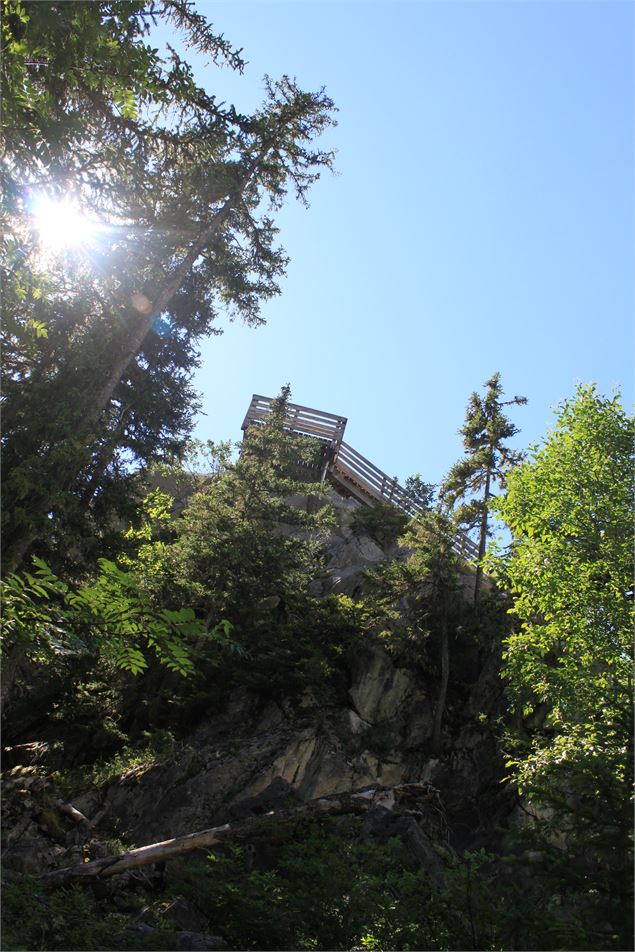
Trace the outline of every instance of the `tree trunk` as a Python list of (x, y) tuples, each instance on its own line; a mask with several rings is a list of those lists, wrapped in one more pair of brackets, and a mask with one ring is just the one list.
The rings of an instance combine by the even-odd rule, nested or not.
[(112, 368), (108, 378), (95, 398), (92, 409), (88, 412), (88, 420), (93, 423), (97, 421), (111, 399), (115, 389), (129, 364), (139, 351), (156, 317), (160, 315), (180, 288), (184, 279), (198, 258), (227, 221), (231, 212), (240, 200), (245, 190), (255, 179), (263, 161), (276, 145), (278, 132), (276, 136), (264, 142), (256, 156), (251, 160), (236, 184), (232, 192), (199, 235), (183, 260), (138, 319), (136, 328), (124, 352)]
[[(213, 236), (225, 223), (236, 201), (236, 195), (228, 199), (196, 241), (181, 263), (143, 314), (135, 314), (136, 325), (124, 351), (112, 367), (107, 379), (84, 413), (83, 422), (87, 426), (86, 439), (87, 446), (86, 463), (89, 459), (92, 450), (90, 438), (103, 412), (108, 405), (127, 367), (137, 354), (156, 317), (161, 314), (172, 298), (178, 291), (189, 270)], [(38, 536), (38, 530), (34, 528), (8, 547), (4, 563), (5, 571), (16, 571), (24, 562)], [(68, 491), (77, 475), (77, 466), (73, 471), (54, 488)], [(50, 498), (46, 499), (46, 507), (50, 507)]]
[(113, 365), (105, 382), (96, 395), (87, 414), (87, 421), (94, 425), (108, 405), (122, 377), (130, 363), (138, 353), (155, 319), (162, 313), (179, 289), (192, 266), (215, 234), (225, 223), (236, 202), (236, 195), (230, 197), (213, 217), (209, 225), (205, 228), (183, 260), (153, 300), (146, 308), (132, 315), (136, 320), (136, 324), (123, 352)]
[(96, 461), (86, 487), (81, 496), (81, 503), (82, 511), (87, 511), (100, 485), (105, 473), (113, 459), (121, 436), (124, 431), (130, 415), (130, 408), (124, 408), (114, 429), (108, 436), (107, 440), (98, 452)]
[(449, 650), (447, 616), (447, 610), (445, 605), (442, 610), (441, 635), (441, 679), (435, 712), (433, 729), (432, 746), (434, 753), (439, 753), (441, 746), (441, 729), (446, 700), (449, 677)]
[[(230, 837), (243, 838), (260, 831), (273, 820), (277, 821), (298, 818), (307, 814), (327, 812), (331, 815), (360, 814), (365, 813), (371, 808), (376, 790), (363, 792), (326, 795), (318, 800), (286, 807), (263, 815), (250, 816), (235, 825), (225, 825), (185, 835), (131, 850), (119, 855), (114, 855), (64, 868), (52, 870), (42, 875), (42, 881), (56, 885), (62, 885), (72, 880), (81, 881), (113, 876), (148, 865), (165, 861), (200, 848), (207, 848)], [(60, 808), (79, 825), (86, 822), (86, 818), (69, 803)], [(91, 829), (106, 812), (105, 808), (88, 825)], [(386, 789), (377, 784), (378, 791)]]
[(483, 571), (481, 562), (485, 555), (487, 541), (488, 521), (488, 507), (490, 495), (491, 471), (491, 467), (487, 466), (486, 479), (484, 493), (484, 506), (481, 521), (479, 540), (479, 548), (474, 587), (474, 607), (477, 608), (479, 604), (482, 585)]

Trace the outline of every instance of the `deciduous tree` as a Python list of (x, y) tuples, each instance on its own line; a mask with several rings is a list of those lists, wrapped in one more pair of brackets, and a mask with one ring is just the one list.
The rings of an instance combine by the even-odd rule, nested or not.
[(505, 671), (513, 704), (526, 716), (542, 709), (542, 725), (516, 735), (513, 750), (513, 774), (522, 792), (535, 804), (548, 810), (542, 823), (543, 849), (551, 853), (554, 881), (561, 893), (572, 890), (602, 948), (630, 948), (632, 926), (629, 845), (632, 817), (629, 795), (632, 784), (632, 665), (633, 589), (632, 562), (634, 426), (616, 398), (606, 399), (591, 386), (579, 388), (575, 398), (560, 406), (556, 426), (509, 477), (507, 491), (494, 505), (511, 530), (514, 539), (508, 555), (491, 560), (489, 568), (513, 594), (513, 611), (519, 626), (506, 642)]

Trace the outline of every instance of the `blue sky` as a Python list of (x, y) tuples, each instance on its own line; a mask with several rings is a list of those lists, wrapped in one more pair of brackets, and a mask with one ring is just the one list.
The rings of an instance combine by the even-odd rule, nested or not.
[(574, 392), (577, 381), (595, 381), (606, 394), (619, 384), (627, 407), (633, 403), (634, 228), (633, 5), (629, 2), (495, 2), (365, 2), (199, 2), (197, 6), (250, 61), (242, 78), (195, 59), (198, 81), (242, 110), (254, 109), (262, 99), (262, 75), (293, 74), (306, 89), (324, 86), (339, 108), (338, 125), (324, 144), (337, 148), (337, 176), (325, 175), (312, 192), (310, 210), (291, 204), (279, 215), (280, 239), (291, 259), (281, 296), (263, 306), (267, 326), (255, 330), (224, 322), (225, 334), (203, 344), (203, 365), (196, 378), (205, 411), (196, 433), (200, 438), (236, 439), (252, 392), (273, 395), (288, 381), (296, 402), (348, 416), (347, 441), (383, 469), (401, 479), (414, 472), (438, 482), (461, 453), (460, 428), (469, 394), (498, 369), (507, 393), (527, 395), (529, 406), (514, 410), (521, 446), (541, 438), (553, 419), (550, 408)]

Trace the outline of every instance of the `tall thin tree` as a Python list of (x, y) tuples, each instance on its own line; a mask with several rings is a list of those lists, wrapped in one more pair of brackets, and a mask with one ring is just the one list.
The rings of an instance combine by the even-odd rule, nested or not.
[(478, 532), (478, 553), (474, 589), (474, 606), (479, 604), (483, 576), (482, 561), (485, 554), (489, 525), (490, 502), (494, 494), (492, 490), (496, 483), (501, 489), (505, 482), (506, 473), (522, 459), (522, 454), (511, 450), (505, 443), (519, 431), (503, 412), (503, 407), (524, 405), (527, 401), (526, 397), (516, 396), (506, 402), (502, 400), (503, 391), (498, 372), (485, 382), (486, 392), (483, 397), (473, 391), (466, 412), (466, 422), (459, 432), (463, 437), (465, 456), (451, 468), (440, 490), (440, 499), (454, 514), (456, 522), (466, 530)]
[(443, 746), (441, 734), (448, 690), (450, 671), (450, 640), (458, 625), (463, 607), (459, 579), (461, 561), (455, 550), (456, 526), (453, 519), (438, 505), (433, 509), (420, 514), (412, 523), (404, 538), (405, 543), (413, 550), (407, 566), (418, 586), (425, 585), (425, 598), (418, 601), (418, 622), (422, 632), (433, 632), (438, 635), (440, 643), (440, 678), (435, 710), (431, 743), (433, 752), (439, 754)]

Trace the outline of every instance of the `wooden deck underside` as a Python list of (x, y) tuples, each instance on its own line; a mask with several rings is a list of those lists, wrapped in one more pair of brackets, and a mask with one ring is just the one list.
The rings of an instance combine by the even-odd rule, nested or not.
[[(348, 418), (295, 404), (287, 404), (286, 427), (289, 431), (316, 438), (330, 447), (322, 478), (328, 476), (337, 489), (367, 505), (381, 503), (394, 505), (411, 518), (424, 510), (398, 482), (395, 477), (390, 477), (342, 439)], [(271, 417), (273, 399), (260, 395), (254, 395), (242, 425), (243, 432), (252, 424), (261, 424)], [(475, 562), (478, 557), (478, 547), (464, 532), (458, 532), (455, 549), (466, 561)]]
[(381, 495), (373, 490), (368, 486), (361, 483), (350, 474), (337, 465), (337, 460), (329, 469), (328, 474), (331, 480), (340, 490), (367, 505), (376, 502), (383, 502)]

